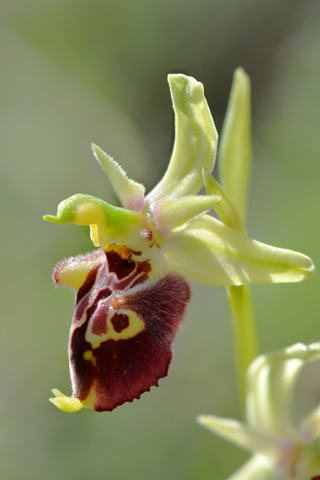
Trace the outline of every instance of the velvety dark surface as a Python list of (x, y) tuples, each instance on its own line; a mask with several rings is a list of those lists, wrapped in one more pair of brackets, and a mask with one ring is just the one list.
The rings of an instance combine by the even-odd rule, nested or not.
[[(98, 411), (109, 411), (126, 402), (131, 401), (158, 384), (158, 380), (167, 374), (172, 355), (172, 343), (185, 313), (186, 307), (190, 299), (190, 287), (183, 277), (176, 274), (167, 274), (150, 283), (148, 275), (153, 269), (149, 261), (140, 261), (138, 256), (128, 253), (127, 249), (106, 251), (98, 250), (88, 254), (63, 260), (56, 267), (53, 274), (54, 281), (59, 286), (59, 279), (65, 268), (80, 268), (81, 264), (90, 265), (93, 259), (100, 263), (91, 267), (84, 282), (76, 293), (75, 307), (69, 341), (69, 356), (73, 395), (83, 401), (94, 394), (94, 409)], [(124, 338), (104, 338), (110, 329), (117, 333), (125, 332), (134, 320), (135, 314), (142, 322), (142, 329)], [(98, 345), (90, 343), (92, 336), (96, 340), (102, 338)]]

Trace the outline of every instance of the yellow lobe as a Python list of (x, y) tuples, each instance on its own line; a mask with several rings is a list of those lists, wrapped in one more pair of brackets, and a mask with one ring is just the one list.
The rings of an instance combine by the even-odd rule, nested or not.
[(60, 286), (64, 286), (73, 288), (75, 292), (78, 292), (80, 288), (84, 283), (86, 279), (89, 272), (98, 264), (103, 260), (103, 254), (101, 251), (102, 255), (100, 256), (96, 256), (91, 260), (80, 262), (79, 263), (79, 259), (71, 257), (68, 262), (62, 262), (62, 266), (58, 268), (57, 277), (55, 280)]
[(65, 395), (57, 389), (53, 389), (52, 392), (55, 396), (55, 398), (50, 398), (49, 401), (53, 403), (56, 407), (65, 412), (69, 413), (78, 411), (83, 408), (83, 406), (79, 399), (71, 397), (69, 397)]
[(88, 270), (87, 265), (83, 266), (83, 269), (81, 263), (76, 269), (74, 265), (69, 266), (71, 268), (65, 268), (62, 272), (59, 277), (59, 285), (64, 286), (68, 286), (72, 287), (77, 292), (84, 283), (86, 279), (88, 274)]

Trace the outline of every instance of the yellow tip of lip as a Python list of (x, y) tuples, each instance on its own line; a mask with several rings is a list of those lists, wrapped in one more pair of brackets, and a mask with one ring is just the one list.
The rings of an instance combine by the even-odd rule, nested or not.
[(55, 398), (50, 398), (49, 401), (53, 403), (56, 407), (65, 412), (69, 413), (78, 411), (83, 408), (83, 406), (79, 399), (67, 396), (62, 393), (57, 389), (53, 389), (52, 392), (55, 396)]

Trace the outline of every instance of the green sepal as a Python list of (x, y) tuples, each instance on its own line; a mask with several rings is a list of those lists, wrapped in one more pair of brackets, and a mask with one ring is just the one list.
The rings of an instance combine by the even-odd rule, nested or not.
[(145, 187), (141, 184), (130, 179), (128, 177), (123, 169), (114, 159), (104, 152), (101, 148), (94, 144), (91, 144), (94, 155), (108, 177), (111, 184), (117, 196), (124, 207), (130, 210), (138, 211), (142, 208), (144, 200)]
[(178, 198), (188, 195), (193, 195), (199, 192), (203, 185), (201, 171), (204, 166), (211, 173), (215, 160), (218, 136), (215, 127), (204, 93), (203, 85), (193, 78), (180, 74), (168, 75), (168, 79), (172, 100), (175, 117), (175, 139), (173, 151), (166, 173), (160, 182), (145, 199), (152, 204), (165, 197)]
[(252, 156), (251, 121), (251, 86), (249, 77), (242, 68), (237, 68), (235, 73), (226, 114), (222, 130), (220, 142), (218, 167), (221, 183), (236, 206), (239, 214), (244, 223), (246, 217), (250, 183)]

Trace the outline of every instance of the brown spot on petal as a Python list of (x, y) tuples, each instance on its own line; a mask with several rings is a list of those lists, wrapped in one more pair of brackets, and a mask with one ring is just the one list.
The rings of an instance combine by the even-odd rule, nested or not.
[(104, 299), (110, 296), (112, 292), (110, 289), (111, 288), (106, 288), (102, 290), (101, 290), (97, 296), (96, 301), (100, 301), (98, 300)]
[(87, 311), (87, 321), (90, 319), (97, 309), (100, 304), (100, 306), (97, 312), (94, 317), (94, 320), (92, 326), (92, 333), (96, 335), (102, 335), (107, 333), (107, 322), (106, 320), (109, 308), (109, 306), (101, 304), (100, 302), (110, 296), (112, 292), (109, 288), (107, 288), (100, 291), (91, 307)]
[(79, 303), (91, 290), (95, 282), (98, 269), (99, 269), (99, 265), (97, 265), (94, 269), (89, 272), (85, 281), (78, 291), (76, 299), (76, 303)]
[(106, 252), (108, 262), (109, 272), (114, 272), (119, 280), (126, 277), (133, 272), (136, 266), (135, 262), (130, 261), (128, 258), (124, 258), (116, 251), (111, 250)]
[(100, 305), (100, 307), (97, 311), (94, 316), (94, 319), (92, 325), (92, 334), (97, 335), (102, 335), (106, 334), (108, 330), (107, 321), (106, 321), (109, 308), (108, 304), (103, 306)]
[(141, 256), (142, 254), (142, 252), (141, 251), (131, 250), (133, 254), (137, 256)]
[(147, 273), (144, 273), (139, 277), (132, 283), (131, 288), (135, 287), (135, 286), (143, 283), (147, 280), (148, 280), (149, 277)]
[(146, 260), (142, 262), (137, 262), (137, 274), (140, 274), (141, 272), (150, 273), (152, 269), (151, 265), (149, 261), (150, 260)]
[(129, 319), (128, 315), (115, 313), (111, 319), (111, 322), (115, 331), (118, 333), (122, 332), (125, 329), (129, 326)]

